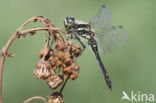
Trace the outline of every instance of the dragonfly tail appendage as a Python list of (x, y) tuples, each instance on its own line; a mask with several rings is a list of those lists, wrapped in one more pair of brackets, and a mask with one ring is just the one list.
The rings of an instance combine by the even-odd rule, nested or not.
[(97, 45), (97, 44), (94, 38), (91, 38), (88, 43), (91, 47), (92, 51), (93, 51), (95, 56), (102, 71), (104, 76), (105, 81), (109, 89), (112, 90), (112, 85), (110, 79), (106, 70), (102, 62), (98, 52)]

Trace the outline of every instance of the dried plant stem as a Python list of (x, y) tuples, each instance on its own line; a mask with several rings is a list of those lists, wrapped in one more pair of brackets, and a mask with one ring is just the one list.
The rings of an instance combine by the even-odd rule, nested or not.
[(43, 27), (39, 28), (35, 28), (21, 31), (20, 34), (22, 34), (22, 36), (24, 36), (28, 34), (29, 33), (38, 31), (47, 30), (59, 31), (65, 34), (66, 34), (66, 32), (58, 28), (52, 28), (46, 27)]
[[(16, 38), (21, 36), (25, 36), (30, 33), (31, 34), (36, 33), (34, 32), (39, 31), (44, 30), (49, 32), (49, 34), (47, 38), (47, 45), (49, 44), (50, 36), (53, 35), (57, 34), (56, 36), (56, 38), (58, 34), (59, 36), (59, 33), (57, 32), (61, 32), (66, 35), (66, 36), (68, 39), (68, 35), (65, 31), (55, 27), (56, 26), (52, 23), (46, 18), (42, 16), (37, 16), (39, 17), (34, 17), (25, 22), (24, 24), (19, 27), (19, 29), (17, 29), (17, 30), (11, 37), (3, 48), (1, 52), (0, 53), (1, 58), (0, 65), (0, 103), (2, 103), (2, 76), (4, 65), (5, 59), (7, 55), (8, 50), (12, 43)], [(26, 25), (31, 22), (39, 20), (43, 25), (44, 26), (40, 28), (36, 28), (25, 30), (22, 31), (22, 30), (24, 27)], [(35, 98), (39, 98), (41, 99), (40, 97), (32, 97)], [(26, 103), (25, 101), (24, 103)], [(55, 32), (57, 33), (54, 33)], [(42, 99), (43, 100), (43, 97)]]
[(60, 88), (60, 92), (61, 94), (63, 90), (70, 76), (70, 74), (66, 79), (61, 89)]
[(15, 32), (12, 36), (7, 43), (3, 48), (1, 52), (1, 56), (0, 67), (0, 103), (2, 103), (2, 76), (4, 65), (5, 60), (7, 53), (8, 49), (11, 45), (11, 44), (13, 41), (17, 36), (17, 32)]
[(30, 98), (24, 101), (23, 103), (27, 103), (31, 101), (36, 99), (40, 99), (46, 103), (48, 103), (46, 99), (42, 97), (38, 96), (36, 96), (31, 98)]

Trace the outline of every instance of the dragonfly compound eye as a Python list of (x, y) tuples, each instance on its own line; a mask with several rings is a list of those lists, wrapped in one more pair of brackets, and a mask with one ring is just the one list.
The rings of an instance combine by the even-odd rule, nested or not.
[(75, 18), (73, 17), (66, 17), (65, 24), (66, 26), (70, 27), (74, 26), (75, 22)]

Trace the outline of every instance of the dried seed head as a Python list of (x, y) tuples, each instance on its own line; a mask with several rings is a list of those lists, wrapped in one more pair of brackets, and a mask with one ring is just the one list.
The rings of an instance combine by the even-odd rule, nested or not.
[(70, 61), (72, 60), (66, 60), (64, 63), (63, 67), (62, 65), (63, 68), (68, 67), (70, 66), (72, 62)]
[(49, 95), (49, 99), (48, 103), (63, 103), (63, 97), (61, 93), (57, 92), (53, 93), (50, 97)]
[(71, 65), (71, 56), (69, 52), (55, 50), (53, 53), (53, 54), (48, 60), (52, 66), (53, 69), (64, 67), (68, 67), (67, 66)]
[[(79, 71), (80, 70), (78, 64), (77, 64), (74, 62), (72, 62), (72, 65), (68, 67), (63, 69), (64, 76), (67, 78), (68, 76), (69, 78), (70, 80), (74, 80), (78, 77)], [(69, 77), (69, 76), (70, 76), (71, 77)]]
[(53, 74), (49, 77), (48, 77), (46, 81), (47, 81), (47, 83), (51, 89), (55, 89), (60, 86), (63, 82), (64, 81), (62, 76), (55, 74)]
[(65, 51), (67, 48), (67, 46), (65, 42), (57, 41), (55, 47), (56, 50), (61, 51)]
[[(34, 71), (34, 76), (39, 79), (42, 78), (46, 80), (47, 82), (47, 83), (51, 89), (55, 89), (61, 85), (64, 81), (64, 79), (63, 77), (69, 78), (70, 80), (74, 80), (78, 77), (79, 71), (79, 67), (77, 63), (76, 62), (76, 57), (78, 57), (81, 53), (81, 51), (80, 46), (75, 44), (61, 41), (57, 40), (55, 46), (55, 50), (51, 50), (50, 48), (43, 48), (40, 52), (39, 56), (42, 60), (44, 59), (45, 61), (41, 61), (36, 65), (36, 69)], [(59, 76), (61, 75), (56, 74), (55, 70), (62, 68), (64, 69), (62, 71), (64, 76)], [(59, 99), (57, 98), (56, 98), (57, 100)], [(55, 103), (54, 100), (53, 102)]]
[(56, 61), (59, 61), (59, 58), (58, 57), (53, 55), (54, 56), (52, 56), (47, 60), (49, 61), (51, 65), (55, 65)]
[(69, 52), (59, 51), (55, 51), (54, 55), (58, 57), (60, 61), (63, 61), (61, 62), (67, 64), (65, 63), (71, 61), (71, 60), (70, 56), (71, 58), (71, 56)]
[(51, 63), (52, 67), (51, 69), (56, 70), (54, 69), (61, 68), (61, 66), (63, 63), (58, 57), (54, 56), (53, 57), (52, 56), (50, 60), (49, 58), (49, 62)]
[(42, 48), (39, 53), (39, 58), (41, 59), (46, 51), (46, 48)]
[(33, 73), (35, 78), (42, 79), (40, 78), (45, 79), (50, 76), (50, 74), (49, 70), (51, 66), (50, 66), (49, 62), (47, 62), (42, 60), (40, 61), (39, 61), (35, 68)]
[(66, 52), (62, 53), (62, 59), (65, 64), (67, 64), (65, 63), (71, 61), (71, 56), (69, 52)]
[(77, 66), (76, 65), (72, 71), (72, 74), (71, 74), (69, 79), (72, 80), (73, 80), (77, 79), (79, 72), (80, 69), (78, 65)]
[(73, 56), (78, 57), (82, 52), (80, 46), (72, 43), (71, 46), (71, 52), (75, 55)]
[(51, 56), (52, 54), (53, 56), (53, 50), (51, 49), (44, 48), (40, 50), (42, 51), (39, 52), (39, 58), (42, 59), (45, 53), (45, 60), (49, 59)]

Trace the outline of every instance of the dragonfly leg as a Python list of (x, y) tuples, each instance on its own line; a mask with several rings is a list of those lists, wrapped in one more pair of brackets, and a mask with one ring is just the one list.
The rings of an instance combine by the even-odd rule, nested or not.
[(105, 81), (109, 89), (112, 90), (112, 85), (110, 79), (106, 70), (103, 64), (99, 55), (98, 50), (97, 44), (94, 38), (90, 38), (88, 42), (88, 43), (91, 47), (92, 51), (93, 51), (95, 56), (102, 71), (104, 76)]
[(73, 39), (73, 35), (72, 33), (70, 38)]
[(81, 45), (82, 45), (83, 49), (83, 51), (86, 47), (78, 36), (74, 33), (75, 38), (78, 40)]

